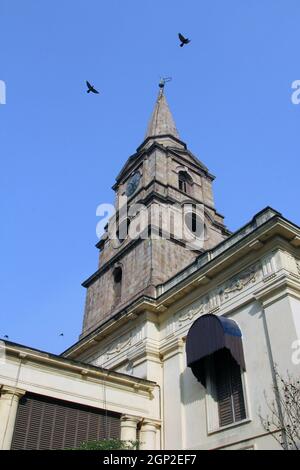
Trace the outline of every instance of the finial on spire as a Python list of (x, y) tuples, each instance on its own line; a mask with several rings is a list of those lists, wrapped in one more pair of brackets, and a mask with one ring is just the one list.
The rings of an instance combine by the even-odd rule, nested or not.
[(159, 89), (160, 87), (162, 94), (164, 89), (165, 83), (166, 83), (172, 80), (172, 77), (161, 77), (159, 84)]
[(159, 84), (159, 94), (148, 127), (145, 138), (163, 136), (169, 135), (179, 139), (178, 131), (177, 131), (175, 123), (167, 103), (166, 98), (164, 94), (164, 87), (166, 83), (173, 79), (170, 77), (161, 77)]

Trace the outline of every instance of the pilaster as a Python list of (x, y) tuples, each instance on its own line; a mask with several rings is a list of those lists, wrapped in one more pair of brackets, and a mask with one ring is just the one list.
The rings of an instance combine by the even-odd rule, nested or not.
[(15, 424), (19, 400), (26, 392), (23, 390), (17, 389), (5, 386), (2, 386), (1, 390), (0, 403), (0, 450), (9, 450), (11, 447)]

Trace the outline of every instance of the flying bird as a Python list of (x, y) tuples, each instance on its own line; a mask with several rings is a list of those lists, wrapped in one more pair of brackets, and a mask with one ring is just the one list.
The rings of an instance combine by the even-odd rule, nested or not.
[(88, 88), (87, 93), (93, 92), (91, 93), (99, 94), (99, 92), (95, 89), (93, 85), (92, 85), (87, 81), (86, 80), (86, 84)]
[(192, 42), (187, 38), (186, 38), (180, 33), (178, 33), (178, 35), (180, 42), (181, 42), (180, 47), (182, 47), (190, 42)]
[(4, 335), (4, 338), (9, 339), (9, 336), (8, 335)]
[(59, 336), (64, 336), (64, 333), (60, 333)]

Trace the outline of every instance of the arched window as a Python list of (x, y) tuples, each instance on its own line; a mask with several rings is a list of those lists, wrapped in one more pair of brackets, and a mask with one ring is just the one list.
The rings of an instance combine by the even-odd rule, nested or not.
[(183, 171), (179, 171), (178, 176), (178, 184), (179, 190), (180, 190), (188, 194), (192, 193), (191, 192), (191, 188), (193, 181), (191, 177), (187, 172)]
[(115, 303), (117, 303), (119, 302), (121, 298), (122, 286), (122, 268), (118, 266), (118, 267), (115, 268), (113, 272), (114, 284)]

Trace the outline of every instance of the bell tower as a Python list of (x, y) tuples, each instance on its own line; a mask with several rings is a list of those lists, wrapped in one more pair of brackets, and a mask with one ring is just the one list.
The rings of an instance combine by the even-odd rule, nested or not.
[(229, 235), (221, 215), (215, 211), (212, 188), (214, 176), (210, 174), (206, 166), (195, 157), (180, 138), (164, 92), (164, 80), (159, 83), (159, 92), (144, 140), (133, 155), (129, 157), (116, 179), (114, 186), (116, 212), (109, 222), (105, 232), (96, 246), (100, 252), (98, 270), (82, 284), (87, 290), (87, 294), (82, 336), (88, 334), (105, 321), (117, 314), (142, 297), (156, 298), (158, 286), (193, 262), (199, 253), (211, 248)]

